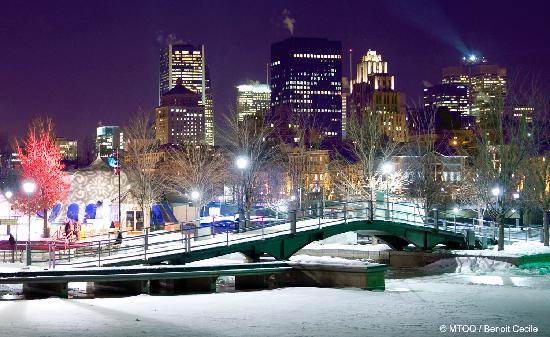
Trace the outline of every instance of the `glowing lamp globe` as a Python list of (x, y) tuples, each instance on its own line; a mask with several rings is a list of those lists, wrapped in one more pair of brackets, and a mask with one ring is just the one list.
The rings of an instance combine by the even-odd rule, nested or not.
[(195, 190), (196, 191), (192, 191), (191, 193), (191, 197), (193, 200), (197, 200), (199, 198), (200, 194), (199, 192)]
[(34, 192), (36, 187), (35, 183), (31, 181), (28, 181), (23, 183), (23, 189), (25, 193), (30, 194)]
[(242, 169), (240, 170), (245, 169), (247, 168), (249, 163), (247, 158), (243, 156), (241, 156), (236, 159), (236, 164), (237, 168)]
[(382, 173), (386, 175), (387, 175), (393, 172), (393, 164), (388, 162), (389, 163), (384, 163), (382, 166)]

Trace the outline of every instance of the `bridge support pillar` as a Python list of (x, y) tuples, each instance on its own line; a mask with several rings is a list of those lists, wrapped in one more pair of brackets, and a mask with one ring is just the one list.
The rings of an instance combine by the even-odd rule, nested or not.
[(296, 228), (297, 216), (297, 212), (296, 210), (292, 210), (289, 214), (290, 218), (290, 224), (291, 234), (294, 235), (296, 234)]
[(200, 277), (196, 278), (174, 279), (150, 280), (151, 288), (151, 292), (156, 293), (175, 293), (179, 294), (184, 293), (207, 293), (216, 292), (216, 283), (217, 277)]
[(260, 262), (260, 258), (261, 256), (257, 254), (250, 253), (245, 253), (245, 262), (248, 263), (255, 263)]
[(132, 295), (137, 295), (147, 293), (149, 293), (148, 281), (142, 280), (133, 280), (129, 281), (114, 281), (94, 282), (94, 291), (101, 293), (110, 293)]
[(368, 290), (385, 290), (385, 278), (384, 274), (388, 266), (381, 264), (357, 265), (346, 266), (338, 265), (310, 264), (300, 264), (292, 263), (294, 270), (287, 273), (275, 274), (274, 277), (278, 286), (294, 286), (317, 287), (351, 287), (360, 288)]
[(235, 275), (235, 289), (238, 290), (261, 289), (270, 289), (275, 288), (275, 275)]
[(68, 282), (62, 283), (23, 283), (23, 293), (25, 297), (40, 298), (45, 298), (53, 296), (56, 296), (64, 298), (68, 298)]

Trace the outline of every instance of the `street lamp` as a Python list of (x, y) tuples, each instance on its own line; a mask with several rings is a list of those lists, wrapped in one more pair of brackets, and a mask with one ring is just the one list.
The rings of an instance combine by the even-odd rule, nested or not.
[(196, 190), (193, 190), (191, 193), (191, 199), (192, 199), (195, 206), (195, 212), (197, 216), (198, 214), (197, 223), (198, 221), (198, 226), (196, 227), (200, 227), (200, 213), (197, 214), (197, 202), (200, 196), (200, 192)]
[[(9, 209), (8, 218), (12, 217), (11, 216), (11, 199), (13, 195), (13, 193), (9, 190), (5, 192), (5, 196), (8, 201), (9, 205)], [(10, 232), (10, 226), (8, 221), (7, 229), (7, 233), (9, 236)]]
[(25, 193), (27, 193), (28, 209), (28, 236), (26, 248), (26, 265), (29, 266), (31, 265), (31, 244), (30, 240), (31, 222), (30, 196), (30, 194), (34, 193), (36, 186), (34, 182), (32, 181), (27, 181), (23, 183), (22, 187)]
[[(500, 195), (502, 194), (502, 190), (499, 186), (495, 186), (491, 191), (492, 195), (496, 198), (496, 210), (498, 215), (497, 216), (495, 220), (499, 221), (498, 225), (499, 235), (499, 249), (504, 247), (504, 243), (500, 240), (504, 238), (504, 226), (501, 226), (500, 221), (500, 211), (501, 213), (500, 204)], [(494, 236), (494, 223), (492, 220), (491, 225)]]
[(236, 166), (241, 170), (243, 170), (247, 168), (249, 164), (248, 158), (244, 156), (239, 156), (236, 160)]
[(241, 178), (242, 182), (241, 189), (241, 196), (239, 199), (240, 204), (239, 209), (239, 228), (242, 229), (246, 228), (246, 221), (244, 213), (245, 191), (245, 183), (244, 172), (249, 166), (249, 161), (248, 157), (244, 156), (240, 156), (236, 159), (235, 163), (237, 167), (241, 172)]
[[(516, 202), (518, 204), (519, 210), (518, 219), (516, 219), (516, 224), (520, 226), (521, 230), (523, 230), (523, 211), (521, 203), (519, 203), (520, 195), (520, 193), (519, 192), (515, 192), (514, 194), (513, 192), (513, 198)], [(514, 214), (515, 212), (515, 210), (511, 210), (513, 211)]]
[(455, 233), (456, 231), (456, 216), (459, 211), (459, 208), (458, 207), (454, 207), (453, 209), (454, 225)]
[(393, 172), (394, 168), (393, 164), (390, 162), (387, 162), (383, 163), (381, 168), (382, 172), (386, 179), (386, 197), (387, 205), (386, 214), (386, 218), (389, 218), (389, 177), (392, 172)]

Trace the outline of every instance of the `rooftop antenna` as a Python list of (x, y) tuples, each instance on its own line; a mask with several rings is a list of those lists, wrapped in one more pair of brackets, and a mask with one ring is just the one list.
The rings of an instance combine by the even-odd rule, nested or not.
[(352, 48), (350, 48), (349, 51), (349, 77), (350, 93), (352, 92), (352, 82), (353, 78), (352, 71)]

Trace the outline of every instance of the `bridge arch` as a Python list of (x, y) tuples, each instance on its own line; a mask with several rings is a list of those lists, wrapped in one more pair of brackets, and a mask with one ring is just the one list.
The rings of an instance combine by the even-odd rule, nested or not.
[(379, 220), (370, 221), (366, 220), (357, 220), (313, 230), (300, 231), (295, 234), (284, 235), (277, 239), (266, 240), (239, 251), (248, 256), (257, 257), (263, 254), (269, 255), (277, 259), (286, 260), (304, 247), (313, 242), (325, 239), (338, 234), (353, 231), (366, 231), (379, 238), (395, 250), (401, 250), (411, 243), (416, 247), (424, 250), (433, 248), (439, 244), (443, 244), (451, 248), (461, 248), (466, 244), (462, 235), (446, 231), (437, 230), (433, 228), (416, 226), (403, 223), (399, 223)]

